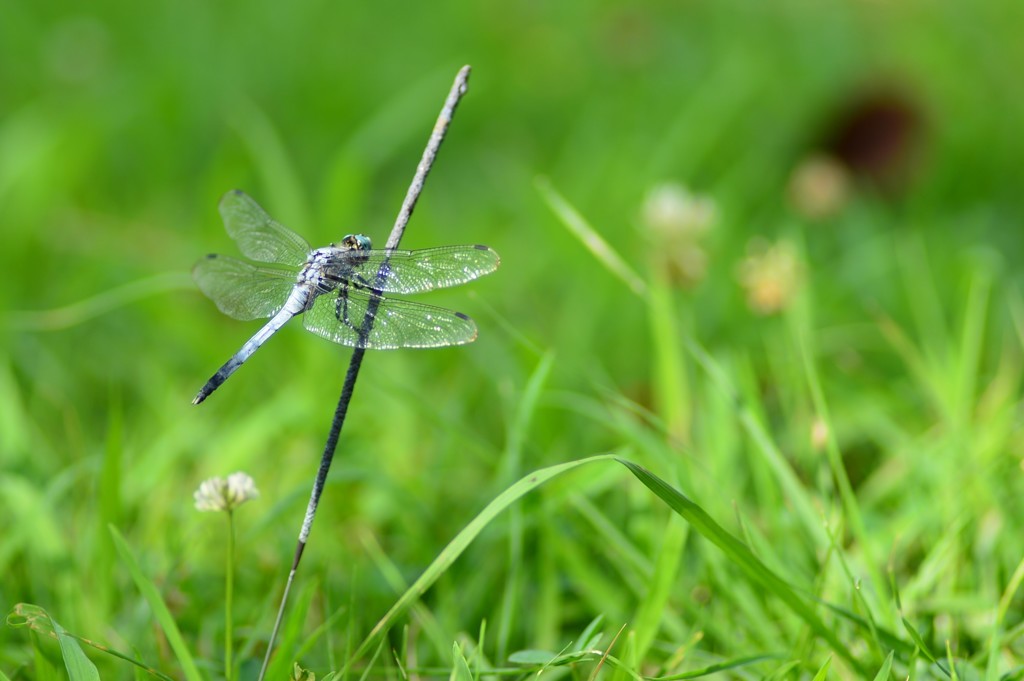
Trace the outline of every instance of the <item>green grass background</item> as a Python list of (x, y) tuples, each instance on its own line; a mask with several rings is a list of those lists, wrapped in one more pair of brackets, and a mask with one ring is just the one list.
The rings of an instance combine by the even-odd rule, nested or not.
[[(685, 523), (623, 467), (605, 460), (556, 477), (495, 518), (390, 633), (369, 674), (398, 676), (399, 663), (425, 673), (479, 675), (517, 650), (572, 651), (590, 621), (622, 667), (606, 662), (600, 674), (673, 674), (750, 656), (773, 656), (725, 673), (735, 678), (811, 678), (831, 658), (830, 678), (872, 677), (894, 650), (893, 677), (948, 678), (924, 653), (964, 660), (961, 678), (1020, 678), (1022, 617), (1013, 574), (1024, 555), (1020, 394), (1024, 309), (1020, 295), (1024, 94), (1024, 5), (1015, 1), (683, 2), (362, 3), (172, 0), (74, 3), (4, 2), (0, 33), (0, 605), (41, 604), (69, 631), (123, 651), (177, 677), (180, 665), (110, 538), (112, 523), (158, 588), (205, 676), (219, 677), (223, 645), (223, 520), (193, 510), (191, 492), (207, 477), (243, 470), (254, 477), (263, 497), (240, 510), (235, 615), (244, 678), (254, 677), (347, 362), (348, 351), (287, 327), (201, 408), (188, 403), (202, 383), (259, 326), (225, 319), (191, 284), (187, 269), (205, 252), (235, 253), (215, 210), (220, 195), (238, 186), (317, 246), (359, 230), (383, 244), (445, 94), (459, 66), (472, 64), (471, 82), (402, 246), (486, 242), (503, 256), (499, 272), (465, 287), (419, 299), (471, 313), (481, 337), (469, 348), (368, 354), (298, 582), (292, 654), (317, 673), (370, 664), (349, 654), (404, 590), (483, 507), (528, 471), (609, 451), (640, 463), (679, 489), (805, 599), (825, 629), (814, 627), (701, 524)], [(922, 116), (911, 178), (895, 193), (859, 186), (840, 214), (807, 221), (785, 200), (788, 177), (850, 94), (872, 83), (896, 83)], [(654, 275), (659, 249), (640, 229), (646, 192), (665, 180), (682, 183), (716, 201), (719, 219), (705, 240), (708, 274), (694, 289), (673, 289)], [(780, 315), (757, 316), (746, 303), (736, 268), (757, 236), (794, 243), (804, 265), (799, 294)], [(62, 678), (54, 647), (23, 629), (0, 628), (0, 670), (12, 678)], [(638, 297), (565, 228), (573, 209), (649, 284)], [(130, 678), (127, 663), (90, 652), (104, 678)], [(585, 660), (544, 672), (588, 677), (598, 664)], [(830, 446), (812, 444), (814, 422), (829, 423)]]

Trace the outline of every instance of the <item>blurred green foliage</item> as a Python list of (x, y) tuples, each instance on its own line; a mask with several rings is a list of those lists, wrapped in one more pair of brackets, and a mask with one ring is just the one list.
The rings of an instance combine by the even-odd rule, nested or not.
[[(471, 83), (402, 245), (485, 242), (503, 255), (498, 274), (424, 300), (472, 313), (482, 333), (467, 349), (369, 354), (299, 580), (314, 586), (308, 631), (341, 607), (348, 613), (304, 664), (322, 670), (343, 666), (346, 637), (361, 638), (402, 589), (387, 574), (410, 582), (487, 501), (532, 468), (608, 451), (622, 452), (673, 480), (791, 581), (902, 631), (883, 573), (888, 559), (926, 634), (986, 668), (992, 613), (1021, 554), (1019, 394), (1023, 321), (1017, 288), (1022, 218), (1024, 5), (1017, 1), (675, 2), (366, 3), (168, 0), (4, 3), (0, 34), (0, 606), (37, 602), (71, 631), (174, 668), (113, 548), (106, 524), (118, 527), (162, 592), (196, 656), (219, 670), (222, 526), (191, 509), (191, 493), (203, 478), (245, 468), (264, 495), (238, 515), (243, 564), (236, 587), (248, 671), (267, 632), (349, 353), (290, 327), (276, 337), (205, 405), (190, 407), (194, 391), (257, 327), (221, 317), (190, 283), (187, 269), (204, 252), (235, 253), (215, 212), (220, 194), (238, 186), (316, 246), (357, 230), (384, 241), (451, 79), (465, 62), (474, 66)], [(639, 575), (669, 576), (655, 646), (634, 664), (649, 673), (695, 640), (696, 660), (785, 651), (814, 672), (826, 658), (706, 544), (676, 533), (681, 565), (657, 556), (672, 522), (660, 504), (616, 466), (554, 482), (480, 539), (426, 598), (432, 624), (415, 624), (441, 636), (422, 664), (447, 664), (451, 641), (491, 623), (485, 651), (497, 665), (514, 648), (561, 649), (598, 614), (615, 633), (650, 593)], [(666, 266), (678, 244), (645, 227), (644, 197), (667, 181), (708, 199), (714, 216), (696, 244), (703, 264), (683, 287)], [(643, 303), (566, 230), (536, 181), (541, 177), (662, 296), (660, 304)], [(808, 159), (830, 151), (845, 193), (825, 216), (803, 211), (792, 178)], [(43, 675), (24, 631), (0, 630), (0, 667), (20, 679)], [(773, 295), (777, 259), (796, 264), (778, 311), (752, 309), (750, 295)], [(801, 524), (794, 503), (835, 522), (836, 547)], [(830, 552), (842, 552), (868, 593), (866, 605), (854, 598)], [(788, 488), (765, 458), (761, 432), (777, 447), (796, 487)], [(868, 170), (841, 154), (850, 146), (879, 154)], [(722, 374), (708, 373), (691, 343), (706, 349)], [(824, 420), (809, 375), (819, 380), (830, 418)], [(833, 436), (844, 473), (823, 452)], [(1019, 664), (1012, 638), (997, 660)], [(128, 674), (123, 665), (102, 659), (109, 676)], [(860, 510), (840, 493), (845, 474)], [(877, 670), (888, 651), (870, 651)]]

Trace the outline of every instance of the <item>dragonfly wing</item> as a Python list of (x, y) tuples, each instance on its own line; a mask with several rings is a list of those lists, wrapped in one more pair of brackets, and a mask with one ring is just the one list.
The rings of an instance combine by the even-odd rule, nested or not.
[[(495, 271), (500, 263), (499, 255), (487, 246), (477, 245), (459, 245), (416, 250), (396, 250), (389, 253), (385, 250), (373, 250), (359, 254), (359, 262), (353, 269), (359, 275), (360, 283), (387, 293), (411, 294), (459, 285)], [(378, 273), (385, 262), (387, 268), (383, 283), (376, 282)]]
[(308, 243), (299, 235), (272, 219), (250, 196), (239, 190), (232, 190), (222, 198), (219, 207), (227, 233), (235, 240), (243, 254), (252, 260), (298, 266), (304, 263), (311, 249)]
[(246, 320), (270, 317), (282, 308), (296, 282), (295, 272), (256, 266), (240, 260), (226, 256), (211, 254), (196, 263), (193, 269), (193, 277), (202, 292), (213, 301), (221, 312), (235, 319)]
[[(304, 324), (308, 330), (333, 342), (348, 346), (381, 349), (443, 347), (471, 343), (477, 336), (477, 326), (467, 315), (450, 310), (401, 300), (378, 297), (380, 304), (371, 320), (366, 319), (370, 297), (366, 292), (349, 288), (320, 295), (310, 310), (304, 313)], [(362, 324), (373, 322), (365, 341), (361, 341), (360, 329)]]

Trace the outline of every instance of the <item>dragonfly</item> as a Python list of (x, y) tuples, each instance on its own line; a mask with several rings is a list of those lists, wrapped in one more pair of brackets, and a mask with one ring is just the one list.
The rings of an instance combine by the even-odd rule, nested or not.
[(240, 190), (229, 191), (218, 206), (227, 231), (245, 257), (260, 264), (213, 253), (194, 264), (193, 277), (199, 288), (223, 313), (238, 320), (270, 319), (204, 385), (192, 401), (198, 405), (222, 385), (245, 361), (292, 318), (302, 314), (305, 328), (324, 339), (346, 346), (369, 349), (424, 348), (454, 346), (472, 342), (477, 336), (477, 328), (471, 317), (459, 312), (383, 295), (388, 294), (411, 294), (459, 285), (495, 271), (501, 261), (495, 250), (483, 245), (444, 246), (417, 250), (373, 249), (370, 238), (361, 234), (346, 235), (340, 243), (313, 250), (305, 239), (270, 217), (252, 198)]

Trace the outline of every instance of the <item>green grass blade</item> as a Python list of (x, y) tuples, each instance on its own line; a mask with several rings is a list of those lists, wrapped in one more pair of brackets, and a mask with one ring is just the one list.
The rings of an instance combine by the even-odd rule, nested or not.
[(744, 403), (736, 387), (723, 369), (704, 348), (691, 339), (688, 343), (691, 353), (721, 390), (733, 400), (739, 413), (739, 419), (745, 431), (754, 443), (774, 475), (806, 532), (814, 541), (816, 545), (823, 547), (829, 543), (828, 537), (822, 526), (820, 515), (814, 508), (803, 486), (791, 465), (773, 441), (763, 423), (748, 405)]
[[(56, 639), (57, 635), (56, 623), (50, 615), (42, 608), (36, 605), (25, 603), (18, 603), (7, 616), (7, 625), (13, 627), (26, 627), (40, 635)], [(78, 642), (83, 643), (101, 652), (125, 661), (135, 666), (140, 670), (164, 681), (173, 681), (170, 677), (136, 659), (91, 640), (81, 637), (69, 632), (64, 631), (65, 636), (72, 638)]]
[(591, 253), (606, 269), (626, 284), (629, 289), (638, 296), (644, 297), (647, 292), (647, 286), (639, 276), (611, 246), (560, 193), (556, 191), (548, 179), (540, 177), (536, 182), (536, 186), (542, 197), (562, 223)]
[[(523, 672), (532, 671), (535, 676), (541, 676), (548, 670), (563, 667), (574, 667), (584, 662), (593, 662), (600, 666), (605, 666), (636, 681), (641, 681), (645, 678), (616, 657), (605, 652), (592, 650), (554, 654), (550, 652), (534, 650), (516, 652), (510, 656), (510, 661), (524, 665)], [(535, 668), (530, 671), (529, 667)]]
[(453, 664), (450, 676), (450, 681), (473, 681), (474, 677), (472, 672), (458, 642), (455, 642), (452, 648)]
[[(676, 321), (676, 306), (667, 283), (656, 279), (649, 289), (648, 302), (648, 317), (651, 330), (653, 364), (651, 380), (657, 412), (673, 442), (689, 443), (691, 407), (683, 347)], [(652, 579), (634, 618), (635, 642), (637, 659), (645, 659), (664, 623), (664, 615), (675, 587), (689, 532), (688, 526), (677, 517), (670, 517), (662, 535)], [(676, 458), (680, 463), (675, 469), (683, 481), (688, 480), (687, 457)]]
[(815, 675), (812, 681), (823, 681), (827, 678), (829, 669), (830, 669), (832, 660), (830, 655)]
[(312, 605), (319, 585), (316, 581), (311, 581), (305, 585), (283, 624), (280, 634), (280, 642), (274, 652), (265, 679), (285, 678), (289, 670), (300, 657), (304, 648), (300, 643), (303, 636), (303, 628)]
[(900, 618), (905, 629), (921, 653), (930, 662), (934, 664), (937, 663), (937, 659), (919, 633), (910, 621), (905, 616)]
[(786, 679), (790, 678), (789, 671), (799, 668), (801, 664), (800, 660), (791, 660), (784, 663), (765, 678), (770, 681), (774, 681), (777, 679)]
[[(832, 475), (838, 489), (842, 505), (848, 523), (857, 540), (858, 546), (865, 554), (864, 563), (870, 567), (876, 564), (871, 549), (872, 544), (868, 535), (857, 500), (845, 468), (835, 435), (835, 427), (832, 421), (819, 374), (814, 358), (815, 353), (810, 346), (811, 340), (804, 329), (795, 334), (814, 408), (820, 421), (826, 425), (827, 434), (826, 451)], [(879, 589), (884, 583), (884, 579), (872, 569), (872, 580)]]
[(876, 644), (898, 651), (902, 654), (911, 654), (916, 646), (898, 637), (895, 633), (868, 620), (852, 612), (833, 603), (822, 602), (822, 604), (838, 616), (852, 623), (876, 639)]
[[(409, 586), (405, 579), (401, 568), (393, 562), (371, 532), (360, 532), (360, 540), (367, 556), (373, 561), (378, 573), (396, 594), (404, 592)], [(421, 627), (423, 634), (441, 654), (446, 651), (450, 641), (431, 610), (420, 603), (416, 603), (411, 607), (412, 617)]]
[(177, 658), (187, 681), (201, 681), (202, 677), (170, 612), (153, 582), (143, 573), (129, 546), (118, 530), (113, 526), (108, 527), (121, 560), (128, 570), (140, 592), (146, 600)]
[(1000, 648), (1003, 644), (1003, 635), (1006, 614), (1024, 579), (1024, 560), (1020, 560), (1001, 597), (995, 616), (988, 648), (989, 657), (985, 675), (986, 681), (994, 681), (999, 678), (998, 668), (1000, 659), (999, 652)]
[(568, 501), (580, 515), (594, 534), (607, 549), (610, 556), (614, 556), (625, 580), (638, 593), (649, 582), (654, 571), (653, 564), (631, 540), (623, 529), (606, 516), (604, 512), (585, 496), (572, 494)]
[(828, 642), (837, 653), (861, 671), (861, 664), (831, 629), (825, 626), (812, 607), (787, 584), (764, 565), (750, 550), (747, 546), (723, 528), (697, 504), (653, 474), (637, 464), (621, 459), (617, 460), (625, 466), (642, 482), (671, 508), (684, 518), (696, 531), (721, 549), (728, 559), (741, 569), (759, 587), (779, 598), (818, 636)]
[(343, 677), (354, 661), (360, 659), (391, 627), (399, 617), (437, 581), (490, 522), (513, 503), (523, 496), (551, 479), (574, 469), (593, 462), (614, 459), (612, 455), (600, 455), (549, 467), (530, 473), (506, 489), (491, 502), (447, 545), (414, 583), (392, 606), (366, 637), (346, 664)]
[(185, 272), (165, 272), (116, 287), (62, 307), (43, 310), (31, 310), (13, 311), (6, 314), (6, 321), (12, 328), (22, 331), (55, 331), (64, 330), (84, 323), (110, 312), (153, 296), (179, 291), (194, 291), (195, 287), (190, 275)]
[(310, 211), (301, 180), (288, 154), (287, 147), (268, 116), (255, 102), (245, 98), (237, 98), (233, 109), (229, 114), (229, 119), (244, 143), (261, 176), (264, 190), (268, 199), (266, 203), (272, 206), (285, 224), (293, 223), (296, 229), (301, 233), (312, 228)]
[(27, 627), (38, 634), (56, 639), (58, 643), (66, 670), (71, 681), (91, 681), (100, 679), (97, 669), (85, 654), (75, 636), (67, 632), (46, 610), (36, 605), (22, 603), (16, 605), (7, 616), (7, 625), (14, 627)]
[(648, 311), (653, 359), (651, 377), (657, 412), (671, 437), (682, 442), (690, 442), (691, 412), (690, 388), (684, 360), (685, 353), (679, 330), (677, 304), (667, 284), (660, 281), (651, 284)]
[(884, 681), (889, 678), (894, 657), (894, 651), (890, 651), (879, 671), (874, 678), (874, 681)]
[(638, 659), (644, 659), (663, 624), (667, 607), (672, 596), (675, 592), (679, 567), (684, 553), (683, 549), (688, 535), (688, 526), (676, 517), (671, 517), (664, 529), (653, 574), (645, 595), (637, 611), (635, 619), (636, 642)]
[(449, 69), (441, 69), (391, 94), (342, 137), (338, 147), (327, 164), (320, 193), (319, 225), (352, 225), (365, 218), (368, 199), (373, 195), (371, 182), (387, 162), (399, 158), (400, 150), (411, 144), (415, 145), (427, 129), (423, 123), (429, 119), (410, 113), (420, 111), (433, 111), (436, 101), (439, 83), (450, 82)]
[[(4, 404), (4, 409), (0, 410), (0, 451), (4, 452), (3, 458), (5, 471), (10, 471), (22, 462), (31, 448), (32, 439), (29, 426), (31, 422), (21, 391), (12, 370), (9, 358), (4, 358), (0, 363), (0, 404)], [(0, 549), (0, 555), (5, 553)]]
[[(541, 395), (549, 377), (554, 363), (554, 353), (547, 352), (541, 359), (527, 383), (522, 396), (517, 402), (516, 409), (510, 424), (503, 461), (502, 482), (522, 474), (522, 450)], [(522, 513), (517, 505), (510, 509), (508, 540), (509, 549), (508, 574), (505, 581), (497, 629), (497, 655), (502, 658), (508, 652), (516, 606), (520, 601), (524, 535)]]
[(732, 659), (710, 665), (683, 673), (650, 678), (648, 681), (679, 681), (703, 677), (720, 672), (752, 665), (767, 660), (779, 660), (786, 659), (785, 656), (772, 654), (761, 654)]
[(597, 648), (603, 635), (602, 633), (598, 631), (598, 627), (603, 623), (604, 615), (599, 615), (591, 621), (583, 631), (573, 647), (574, 652)]
[(88, 658), (76, 640), (70, 636), (56, 620), (49, 618), (56, 634), (65, 666), (71, 681), (98, 681), (100, 677), (97, 668)]
[(963, 427), (969, 422), (976, 399), (978, 377), (982, 375), (981, 364), (987, 313), (992, 285), (992, 277), (991, 270), (984, 266), (974, 268), (967, 299), (955, 372), (954, 413), (957, 417), (959, 426)]

